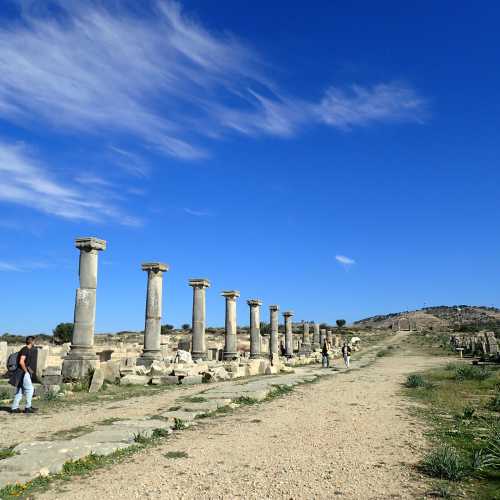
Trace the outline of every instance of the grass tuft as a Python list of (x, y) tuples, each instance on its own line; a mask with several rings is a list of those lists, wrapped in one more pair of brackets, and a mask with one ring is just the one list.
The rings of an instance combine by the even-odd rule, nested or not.
[(6, 459), (16, 455), (16, 454), (13, 450), (14, 447), (9, 447), (5, 448), (0, 448), (0, 460)]
[(472, 380), (476, 380), (481, 381), (485, 380), (491, 376), (492, 372), (485, 367), (481, 367), (470, 365), (462, 365), (456, 367), (455, 372), (455, 378), (457, 381)]
[(171, 451), (164, 454), (164, 457), (169, 459), (173, 459), (188, 458), (188, 454), (186, 452), (182, 451)]
[(424, 387), (426, 386), (426, 382), (422, 375), (418, 374), (412, 374), (407, 377), (407, 379), (404, 385), (408, 388), (417, 388)]
[(186, 429), (187, 426), (183, 419), (177, 418), (175, 418), (174, 421), (174, 425), (173, 429), (178, 431)]
[(466, 468), (461, 458), (455, 449), (449, 446), (444, 446), (430, 452), (422, 461), (422, 469), (428, 476), (454, 481), (458, 481), (464, 478), (466, 474)]

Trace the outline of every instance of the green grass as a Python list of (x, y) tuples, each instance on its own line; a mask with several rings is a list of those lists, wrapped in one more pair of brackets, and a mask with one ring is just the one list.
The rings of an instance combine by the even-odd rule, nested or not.
[(191, 397), (182, 398), (183, 401), (193, 403), (199, 403), (206, 402), (207, 400), (206, 398), (199, 396), (189, 396)]
[(16, 454), (13, 450), (14, 447), (12, 446), (13, 447), (1, 448), (0, 449), (0, 460), (6, 459), (16, 455), (14, 454)]
[(0, 388), (0, 400), (4, 400), (11, 399), (12, 397), (12, 391), (7, 388), (2, 388), (4, 387)]
[(419, 388), (426, 387), (427, 383), (423, 376), (419, 374), (412, 374), (407, 377), (407, 379), (404, 385), (408, 388)]
[(50, 435), (51, 438), (57, 440), (69, 440), (77, 438), (81, 436), (90, 433), (95, 429), (91, 426), (78, 426), (76, 427), (65, 430), (61, 430), (54, 433)]
[(259, 402), (257, 399), (245, 396), (242, 396), (232, 401), (236, 404), (240, 406), (248, 406), (257, 404)]
[(433, 446), (431, 450), (421, 463), (421, 470), (431, 477), (438, 478), (442, 487), (451, 491), (455, 488), (454, 484), (463, 491), (466, 498), (488, 500), (500, 497), (500, 428), (498, 413), (490, 406), (499, 393), (498, 386), (500, 382), (500, 365), (486, 368), (460, 363), (452, 363), (441, 369), (430, 370), (422, 374), (415, 374), (418, 382), (410, 384), (405, 390), (407, 395), (420, 401), (418, 412), (430, 425), (431, 430), (428, 434)]
[(264, 400), (269, 401), (279, 397), (281, 397), (290, 393), (293, 391), (293, 387), (288, 386), (284, 385), (277, 385), (279, 386), (274, 386), (273, 388), (268, 394)]
[(180, 451), (171, 451), (169, 452), (168, 452), (163, 455), (165, 458), (172, 459), (188, 458), (188, 454), (186, 452)]
[(173, 429), (177, 431), (185, 429), (187, 426), (183, 419), (177, 418), (175, 418), (174, 421), (174, 425)]

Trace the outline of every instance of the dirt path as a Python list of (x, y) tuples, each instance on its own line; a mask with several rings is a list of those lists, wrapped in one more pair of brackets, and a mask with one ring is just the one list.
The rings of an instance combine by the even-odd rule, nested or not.
[[(77, 480), (44, 494), (40, 498), (92, 499), (97, 498), (293, 498), (334, 498), (361, 499), (422, 498), (422, 481), (409, 467), (418, 461), (425, 446), (421, 425), (408, 412), (410, 402), (400, 395), (401, 384), (408, 373), (434, 366), (443, 361), (433, 357), (407, 356), (398, 351), (396, 355), (380, 358), (368, 367), (328, 377), (316, 384), (300, 386), (292, 394), (265, 404), (241, 409), (227, 416), (207, 421), (197, 427), (177, 434), (160, 447), (141, 452), (125, 463), (95, 473), (90, 477)], [(165, 453), (174, 451), (187, 453), (187, 458), (166, 458)]]

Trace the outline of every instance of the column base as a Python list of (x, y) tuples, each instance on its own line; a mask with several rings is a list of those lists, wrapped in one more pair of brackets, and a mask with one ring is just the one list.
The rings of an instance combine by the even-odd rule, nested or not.
[(234, 352), (235, 353), (228, 352), (224, 352), (223, 355), (223, 360), (226, 361), (230, 361), (238, 359), (238, 353)]
[(208, 359), (208, 355), (207, 352), (193, 352), (192, 351), (191, 356), (194, 362), (196, 360), (201, 360), (205, 361)]
[(263, 357), (264, 356), (260, 353), (251, 353), (249, 358), (252, 359), (262, 359)]
[(88, 376), (88, 374), (96, 369), (98, 364), (98, 359), (95, 355), (93, 359), (82, 359), (72, 358), (68, 356), (68, 357), (63, 360), (62, 369), (62, 376), (63, 380), (67, 381), (76, 380), (80, 380)]
[(157, 350), (153, 351), (149, 351), (143, 352), (143, 354), (138, 358), (137, 359), (136, 364), (139, 366), (144, 366), (148, 368), (152, 365), (153, 361), (159, 361), (162, 359), (162, 355), (161, 351), (155, 351)]

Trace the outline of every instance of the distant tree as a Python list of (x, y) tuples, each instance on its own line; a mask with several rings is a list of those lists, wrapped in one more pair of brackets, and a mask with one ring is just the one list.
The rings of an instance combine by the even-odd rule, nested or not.
[(270, 335), (271, 329), (270, 323), (262, 322), (260, 324), (260, 331), (261, 335), (267, 336), (265, 335)]
[(161, 325), (161, 334), (164, 335), (170, 333), (174, 329), (174, 325), (168, 324), (163, 324), (165, 325)]
[(71, 342), (74, 324), (72, 323), (59, 323), (53, 331), (53, 337), (54, 343), (59, 344)]
[(320, 329), (328, 329), (328, 325), (325, 323), (321, 323), (320, 325)]
[(346, 324), (346, 320), (342, 319), (338, 319), (337, 321), (336, 319), (336, 324), (339, 329), (340, 329)]
[(190, 328), (190, 324), (184, 323), (186, 324), (182, 324), (181, 328), (183, 329), (181, 330), (189, 330)]

